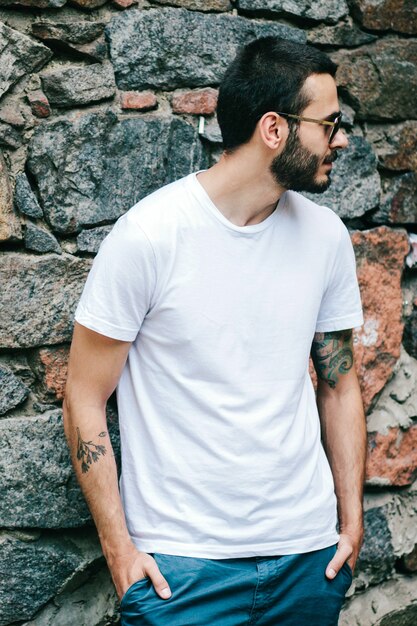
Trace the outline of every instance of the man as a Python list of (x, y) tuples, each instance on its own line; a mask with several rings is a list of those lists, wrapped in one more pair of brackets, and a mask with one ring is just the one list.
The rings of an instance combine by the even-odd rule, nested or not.
[[(217, 113), (225, 148), (218, 164), (170, 183), (140, 201), (119, 218), (97, 253), (76, 311), (65, 400), (64, 422), (76, 473), (92, 513), (121, 605), (122, 625), (233, 626), (248, 624), (291, 626), (336, 624), (363, 538), (362, 505), (366, 439), (364, 415), (352, 354), (352, 328), (363, 322), (352, 247), (347, 229), (333, 212), (304, 198), (297, 190), (322, 191), (330, 184), (332, 162), (348, 142), (340, 124), (334, 65), (327, 56), (312, 47), (271, 37), (255, 40), (239, 51), (220, 85)], [(105, 420), (106, 400), (117, 387), (122, 459), (120, 491)], [(318, 376), (317, 405), (308, 367), (310, 350)]]

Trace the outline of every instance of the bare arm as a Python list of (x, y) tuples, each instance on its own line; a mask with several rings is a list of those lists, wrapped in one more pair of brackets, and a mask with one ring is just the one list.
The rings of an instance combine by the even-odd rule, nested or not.
[(353, 571), (361, 547), (363, 536), (363, 487), (365, 476), (366, 444), (366, 425), (360, 389), (354, 365), (351, 330), (316, 333), (313, 341), (311, 354), (318, 378), (317, 401), (320, 416), (323, 445), (330, 464), (334, 480), (337, 499), (340, 531), (340, 538), (337, 552), (326, 570), (327, 575), (332, 568), (336, 573), (347, 559)]
[(150, 577), (159, 595), (167, 597), (162, 591), (168, 584), (161, 574), (152, 556), (137, 551), (129, 535), (118, 489), (117, 470), (106, 422), (106, 402), (116, 387), (126, 360), (131, 343), (110, 338), (95, 332), (75, 322), (68, 368), (68, 375), (63, 406), (64, 428), (77, 478), (96, 525), (102, 548), (115, 584), (117, 592), (120, 598), (132, 583), (146, 576)]

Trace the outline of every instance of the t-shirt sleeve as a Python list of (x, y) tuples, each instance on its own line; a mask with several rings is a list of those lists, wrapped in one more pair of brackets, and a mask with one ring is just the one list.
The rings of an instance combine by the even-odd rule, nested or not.
[(130, 341), (135, 339), (145, 317), (153, 303), (152, 299), (155, 288), (156, 276), (154, 251), (148, 238), (139, 225), (126, 214), (117, 220), (109, 234), (104, 238), (94, 259), (74, 315), (76, 321), (92, 330), (115, 339)]
[(353, 328), (363, 324), (363, 315), (360, 294), (356, 272), (355, 254), (348, 230), (344, 224), (340, 221), (341, 233), (330, 278), (322, 298), (316, 325), (316, 332), (328, 332)]

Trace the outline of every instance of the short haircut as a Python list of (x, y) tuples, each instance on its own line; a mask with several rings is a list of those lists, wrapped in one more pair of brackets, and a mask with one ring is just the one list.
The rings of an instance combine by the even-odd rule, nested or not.
[[(217, 118), (222, 134), (224, 151), (229, 154), (233, 153), (237, 148), (250, 140), (260, 118), (268, 111), (277, 111), (299, 115), (311, 101), (308, 95), (302, 88), (307, 77), (313, 73), (336, 75), (337, 66), (326, 54), (310, 45), (298, 43), (274, 36), (268, 36), (254, 40), (239, 50), (235, 58), (227, 69), (220, 85), (217, 106)], [(291, 119), (287, 118), (288, 124), (296, 124)]]

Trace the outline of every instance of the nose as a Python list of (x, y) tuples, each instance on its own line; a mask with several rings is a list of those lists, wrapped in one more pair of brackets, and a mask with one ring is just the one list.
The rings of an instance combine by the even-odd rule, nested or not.
[(332, 149), (343, 149), (347, 147), (349, 143), (349, 141), (346, 135), (342, 129), (339, 129), (335, 136), (334, 137), (331, 143), (329, 144)]

